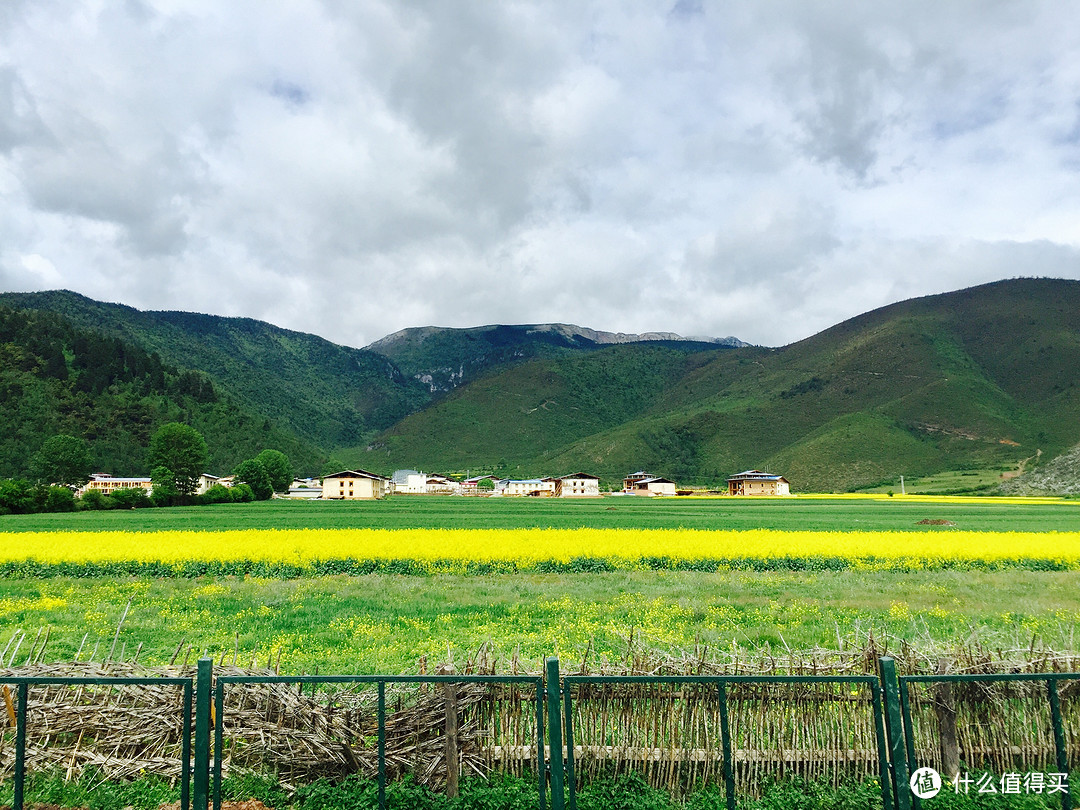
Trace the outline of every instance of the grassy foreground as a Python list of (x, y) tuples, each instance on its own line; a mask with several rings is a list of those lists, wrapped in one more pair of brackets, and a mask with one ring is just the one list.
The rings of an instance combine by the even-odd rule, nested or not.
[(730, 651), (732, 647), (785, 649), (832, 648), (874, 631), (924, 644), (966, 640), (1026, 649), (1036, 634), (1046, 645), (1075, 648), (1074, 637), (1080, 621), (1080, 572), (1006, 571), (895, 571), (750, 572), (621, 571), (589, 574), (552, 574), (320, 577), (285, 580), (225, 577), (195, 579), (103, 578), (16, 579), (0, 581), (0, 626), (8, 637), (19, 627), (31, 634), (21, 653), (26, 656), (37, 628), (51, 627), (48, 659), (70, 660), (87, 634), (82, 660), (97, 646), (97, 661), (107, 652), (129, 599), (132, 604), (120, 633), (116, 654), (144, 645), (139, 660), (165, 664), (183, 640), (192, 647), (192, 658), (204, 652), (230, 660), (236, 648), (245, 665), (254, 655), (262, 665), (281, 654), (282, 669), (289, 672), (392, 673), (414, 670), (421, 655), (433, 663), (451, 657), (459, 663), (487, 644), (505, 666), (515, 654), (530, 668), (552, 653), (572, 662), (586, 654), (618, 661), (625, 655), (629, 639), (680, 656), (697, 646)]
[(400, 495), (374, 502), (276, 500), (247, 504), (221, 504), (212, 506), (0, 516), (0, 532), (69, 531), (213, 531), (255, 529), (516, 529), (520, 528), (667, 529), (817, 531), (936, 531), (941, 527), (920, 523), (924, 520), (946, 520), (962, 531), (1080, 531), (1080, 500), (1041, 498), (992, 498), (868, 495), (746, 499), (725, 497), (649, 498), (614, 496), (595, 499), (477, 498)]
[[(418, 659), (461, 661), (486, 644), (503, 663), (515, 656), (529, 667), (546, 656), (622, 658), (630, 640), (680, 656), (693, 649), (834, 647), (872, 632), (930, 644), (979, 641), (995, 646), (1028, 648), (1035, 637), (1051, 646), (1073, 649), (1080, 618), (1080, 565), (1016, 567), (1024, 550), (1007, 531), (1022, 531), (1027, 542), (1046, 547), (1038, 554), (1080, 559), (1080, 502), (1051, 500), (934, 498), (663, 499), (609, 498), (574, 503), (534, 500), (398, 497), (375, 503), (269, 503), (197, 508), (0, 517), (0, 559), (14, 564), (67, 537), (70, 560), (109, 559), (120, 542), (145, 559), (177, 559), (187, 553), (167, 531), (236, 557), (235, 538), (252, 536), (265, 552), (298, 563), (290, 578), (257, 577), (247, 568), (193, 568), (181, 579), (167, 566), (160, 571), (95, 568), (74, 561), (69, 573), (54, 567), (45, 578), (14, 568), (0, 581), (0, 644), (15, 650), (21, 631), (29, 634), (17, 656), (9, 652), (5, 664), (31, 655), (38, 632), (49, 632), (48, 660), (105, 655), (130, 600), (115, 651), (129, 658), (137, 647), (145, 663), (166, 663), (182, 642), (192, 653), (263, 664), (280, 656), (287, 672), (393, 673), (414, 670)], [(301, 566), (303, 554), (283, 541), (312, 534), (382, 536), (391, 558), (410, 537), (484, 539), (468, 553), (429, 541), (420, 560), (492, 558), (502, 545), (518, 543), (524, 555), (550, 534), (607, 543), (601, 558), (620, 554), (618, 543), (638, 535), (699, 542), (706, 563), (722, 540), (750, 559), (766, 559), (768, 570), (737, 569), (671, 570), (679, 566), (639, 564), (617, 566), (572, 564), (582, 549), (553, 556), (571, 563), (556, 567), (474, 568), (468, 576), (452, 566), (415, 565), (404, 575), (384, 567), (366, 575), (330, 574)], [(772, 566), (768, 550), (749, 541), (769, 536), (791, 546), (781, 554), (818, 562), (830, 553), (808, 543), (816, 531), (858, 557), (860, 536), (874, 543), (874, 554), (914, 546), (963, 563), (922, 569), (861, 564)], [(1002, 568), (964, 564), (961, 542), (984, 556), (993, 548)], [(923, 525), (921, 520), (947, 520), (954, 525)]]
[[(68, 782), (58, 774), (40, 774), (31, 776), (27, 800), (95, 810), (156, 810), (163, 802), (178, 801), (179, 789), (153, 777), (142, 777), (129, 783), (103, 783), (90, 777)], [(377, 783), (353, 776), (335, 782), (324, 778), (289, 792), (272, 780), (253, 775), (225, 777), (221, 790), (225, 801), (257, 800), (278, 810), (330, 810), (377, 807)], [(536, 786), (529, 780), (506, 776), (495, 776), (488, 779), (473, 777), (462, 780), (460, 796), (454, 799), (406, 780), (390, 783), (385, 793), (388, 810), (534, 810), (539, 806)], [(877, 781), (830, 783), (791, 778), (765, 785), (759, 797), (737, 797), (739, 810), (880, 810), (883, 804)], [(722, 786), (714, 785), (693, 793), (680, 802), (651, 787), (633, 772), (583, 785), (576, 795), (579, 810), (722, 810), (726, 805)], [(929, 810), (1038, 810), (1061, 807), (1061, 795), (1015, 795), (958, 793), (948, 786), (937, 796), (922, 803)], [(0, 801), (11, 802), (11, 783), (0, 785)], [(1070, 775), (1070, 782), (1075, 784), (1077, 774)]]

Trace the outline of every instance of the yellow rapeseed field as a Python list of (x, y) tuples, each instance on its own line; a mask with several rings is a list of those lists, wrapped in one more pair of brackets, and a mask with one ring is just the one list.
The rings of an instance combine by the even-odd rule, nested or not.
[(409, 561), (422, 565), (438, 563), (510, 563), (525, 569), (546, 562), (566, 563), (578, 558), (605, 559), (619, 567), (637, 567), (643, 559), (664, 558), (674, 566), (699, 560), (768, 560), (790, 558), (827, 558), (848, 560), (855, 567), (902, 560), (915, 567), (971, 561), (1001, 562), (1045, 559), (1070, 568), (1080, 568), (1080, 532), (980, 532), (951, 530), (923, 532), (843, 531), (581, 529), (334, 529), (125, 532), (50, 532), (0, 533), (0, 562), (31, 560), (46, 564), (67, 563), (150, 562), (181, 564), (187, 561), (244, 561), (306, 565), (326, 560)]

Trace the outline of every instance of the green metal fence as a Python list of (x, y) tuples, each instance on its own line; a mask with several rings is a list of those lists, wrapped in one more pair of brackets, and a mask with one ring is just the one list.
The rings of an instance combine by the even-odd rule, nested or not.
[[(495, 696), (500, 688), (528, 723), (515, 725), (515, 739), (532, 736), (529, 743), (503, 755), (532, 760), (539, 807), (577, 810), (577, 790), (611, 761), (656, 776), (663, 768), (672, 786), (722, 785), (727, 808), (735, 808), (737, 794), (762, 773), (795, 773), (816, 754), (813, 745), (845, 740), (844, 750), (819, 749), (880, 778), (881, 802), (886, 810), (919, 810), (919, 802), (908, 782), (921, 761), (940, 765), (930, 748), (932, 740), (947, 740), (948, 729), (929, 714), (944, 705), (940, 695), (920, 695), (927, 685), (989, 688), (996, 684), (1017, 691), (1016, 706), (1045, 701), (1046, 720), (1020, 722), (1017, 733), (1033, 737), (1030, 747), (1014, 746), (999, 756), (1029, 757), (1029, 763), (1048, 749), (1043, 737), (1052, 736), (1053, 765), (1065, 778), (1061, 799), (1064, 810), (1073, 807), (1066, 774), (1080, 756), (1080, 700), (1062, 709), (1062, 692), (1080, 683), (1080, 673), (898, 676), (892, 658), (882, 657), (877, 676), (561, 676), (557, 658), (547, 658), (543, 676), (460, 675), (368, 676), (214, 676), (212, 660), (200, 660), (194, 678), (70, 677), (4, 677), (0, 683), (16, 685), (15, 720), (14, 809), (22, 810), (26, 768), (28, 709), (33, 686), (101, 686), (172, 685), (182, 689), (182, 750), (181, 807), (221, 807), (222, 770), (237, 750), (227, 732), (238, 711), (225, 699), (233, 689), (242, 702), (246, 685), (281, 684), (314, 691), (323, 686), (352, 686), (370, 703), (373, 689), (375, 709), (374, 768), (380, 807), (386, 807), (388, 691), (412, 684), (418, 690), (442, 687), (447, 696), (445, 744), (456, 746), (458, 718), (476, 710), (458, 709), (455, 690), (465, 684), (485, 684)], [(785, 737), (798, 728), (804, 729), (793, 750), (767, 753), (769, 735)], [(643, 726), (634, 713), (619, 709), (635, 699), (652, 713), (652, 725)], [(783, 707), (784, 728), (770, 714), (751, 710), (757, 704)], [(457, 772), (456, 747), (445, 750), (447, 772)], [(975, 765), (976, 745), (953, 745)], [(362, 740), (354, 750), (371, 755), (371, 740)], [(828, 723), (810, 715), (824, 705)], [(769, 768), (753, 769), (764, 760)]]
[[(386, 759), (387, 725), (386, 702), (386, 687), (391, 684), (441, 685), (450, 686), (465, 684), (509, 685), (533, 689), (532, 708), (536, 726), (535, 746), (536, 780), (540, 808), (545, 806), (546, 783), (544, 737), (544, 680), (541, 676), (447, 675), (385, 676), (225, 676), (217, 677), (214, 697), (215, 707), (213, 771), (213, 809), (220, 810), (222, 774), (226, 753), (225, 722), (226, 718), (225, 691), (227, 687), (240, 687), (251, 684), (295, 684), (299, 688), (332, 685), (360, 685), (375, 688), (377, 697), (376, 734), (378, 800), (380, 809), (386, 807), (387, 766)], [(447, 751), (447, 767), (456, 769), (456, 757)], [(447, 710), (448, 720), (457, 726), (456, 710)], [(456, 747), (456, 742), (449, 738), (448, 744)]]
[(13, 807), (17, 810), (23, 809), (26, 767), (26, 742), (30, 686), (105, 686), (126, 687), (142, 685), (173, 685), (182, 689), (182, 749), (181, 804), (182, 810), (189, 810), (191, 799), (190, 791), (192, 738), (191, 733), (193, 687), (192, 678), (153, 677), (149, 678), (110, 677), (4, 677), (3, 684), (17, 686), (17, 698), (15, 702), (16, 727), (15, 758), (13, 781), (14, 792)]
[[(959, 768), (961, 750), (971, 768), (978, 765), (977, 756), (1000, 770), (1010, 766), (1010, 760), (1018, 760), (1022, 767), (1040, 766), (1046, 749), (1052, 747), (1054, 767), (1063, 778), (1053, 791), (1060, 794), (1062, 809), (1069, 810), (1073, 807), (1068, 775), (1080, 753), (1074, 744), (1071, 760), (1061, 702), (1061, 683), (1080, 685), (1080, 673), (1051, 673), (896, 675), (894, 667), (886, 666), (881, 671), (888, 691), (890, 682), (894, 682), (898, 694), (899, 720), (904, 745), (891, 753), (898, 780), (906, 779), (919, 768), (920, 747), (911, 707), (916, 703), (933, 711), (937, 727), (931, 736), (941, 741), (941, 748), (934, 753), (937, 770), (947, 771)], [(961, 746), (957, 738), (957, 704), (967, 702), (986, 703), (995, 699), (1006, 707), (998, 713), (1003, 724), (1011, 713), (1020, 723), (1019, 733), (1030, 740), (1050, 736), (1053, 745), (1006, 746), (998, 744), (993, 751), (978, 751), (974, 745)], [(1022, 686), (1046, 686), (1041, 700), (1036, 692), (1017, 695), (993, 695), (989, 689), (995, 685), (1015, 691)], [(959, 684), (979, 688), (978, 701), (957, 698), (951, 689)], [(1024, 704), (1038, 699), (1046, 713), (1045, 721), (1022, 710)], [(932, 696), (921, 697), (913, 694), (919, 686), (930, 684), (945, 687)], [(902, 810), (910, 807), (919, 810), (921, 803), (918, 797), (904, 791), (909, 803), (897, 805)], [(924, 761), (932, 758), (924, 741), (922, 755)], [(1071, 736), (1076, 737), (1080, 732), (1074, 729)], [(1080, 716), (1080, 706), (1073, 716)], [(1015, 709), (1008, 711), (1010, 701)]]
[[(864, 732), (874, 741), (868, 753), (875, 762), (884, 808), (893, 805), (879, 681), (873, 676), (753, 676), (566, 676), (563, 680), (563, 706), (566, 743), (565, 766), (569, 808), (576, 810), (576, 794), (579, 781), (579, 756), (586, 755), (594, 762), (615, 756), (640, 763), (640, 768), (666, 780), (674, 788), (681, 785), (698, 786), (717, 776), (723, 783), (727, 808), (734, 810), (740, 768), (747, 783), (754, 758), (772, 756), (782, 765), (792, 768), (791, 758), (813, 756), (813, 751), (764, 751), (766, 731), (753, 726), (751, 706), (777, 698), (777, 691), (813, 693), (817, 704), (834, 708), (833, 719), (844, 717), (849, 725), (861, 718)], [(630, 724), (619, 707), (634, 698), (656, 704), (657, 723)], [(578, 728), (582, 705), (586, 700), (603, 706), (591, 713), (589, 734)], [(823, 740), (823, 726), (813, 724), (805, 741)], [(733, 700), (745, 708), (734, 717), (731, 708)], [(667, 689), (649, 694), (648, 689), (662, 686)], [(633, 713), (638, 717), (648, 717), (650, 711)], [(791, 721), (798, 724), (803, 718), (792, 715)]]

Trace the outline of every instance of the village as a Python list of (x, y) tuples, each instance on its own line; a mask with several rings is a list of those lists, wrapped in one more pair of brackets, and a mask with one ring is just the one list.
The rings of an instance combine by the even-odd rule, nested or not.
[[(679, 489), (675, 481), (643, 471), (626, 475), (619, 491), (601, 492), (599, 476), (583, 472), (539, 478), (519, 479), (502, 478), (492, 475), (481, 475), (458, 480), (451, 476), (403, 469), (388, 477), (363, 470), (345, 470), (318, 478), (295, 479), (287, 492), (275, 493), (278, 498), (337, 500), (372, 500), (394, 495), (444, 495), (492, 497), (595, 498), (605, 495), (626, 495), (652, 497), (675, 497), (681, 495), (701, 494), (701, 490)], [(727, 478), (727, 496), (790, 496), (790, 484), (783, 476), (757, 470), (747, 470)], [(140, 489), (149, 493), (154, 488), (150, 477), (115, 477), (106, 473), (93, 473), (89, 482), (75, 493), (80, 497), (92, 490), (107, 496), (126, 489)], [(200, 476), (195, 495), (203, 494), (214, 485), (232, 487), (234, 476), (220, 477), (205, 473)]]

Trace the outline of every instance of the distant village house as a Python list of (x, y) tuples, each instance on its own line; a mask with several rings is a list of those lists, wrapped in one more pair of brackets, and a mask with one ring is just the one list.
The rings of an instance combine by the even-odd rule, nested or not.
[(580, 472), (555, 478), (555, 497), (599, 497), (599, 477), (587, 473)]
[(517, 480), (511, 479), (506, 481), (503, 490), (504, 496), (518, 496), (551, 497), (555, 495), (556, 486), (555, 479), (550, 478), (542, 479), (541, 478)]
[(330, 475), (324, 476), (322, 487), (322, 499), (376, 499), (385, 497), (389, 493), (390, 479), (376, 474), (361, 470), (346, 470)]
[[(93, 473), (89, 482), (81, 488), (76, 491), (76, 495), (81, 496), (92, 490), (98, 491), (107, 496), (121, 490), (130, 489), (143, 489), (148, 495), (153, 489), (152, 479), (148, 477), (115, 477), (108, 473)], [(213, 485), (221, 480), (216, 476), (204, 473), (200, 477), (195, 494), (203, 494)]]
[(624, 479), (622, 492), (642, 496), (675, 496), (677, 492), (675, 482), (665, 478), (659, 477), (643, 471), (639, 471), (628, 476)]
[(781, 496), (790, 494), (789, 482), (782, 476), (755, 470), (748, 470), (735, 475), (727, 479), (729, 490), (729, 495), (762, 496)]

